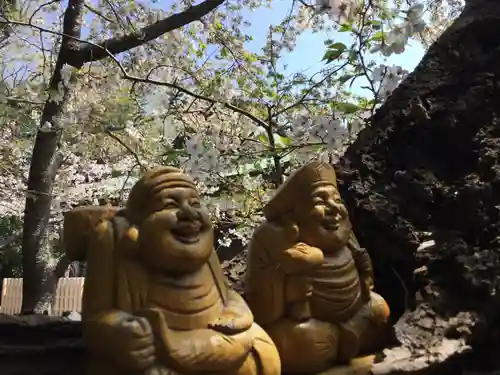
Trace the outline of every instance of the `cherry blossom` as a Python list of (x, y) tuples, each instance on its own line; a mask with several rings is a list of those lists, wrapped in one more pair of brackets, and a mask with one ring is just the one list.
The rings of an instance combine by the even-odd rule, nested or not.
[(205, 152), (205, 148), (201, 139), (199, 136), (192, 136), (186, 143), (186, 149), (187, 153), (192, 157), (190, 158), (197, 158), (203, 156), (204, 152)]
[(406, 26), (410, 29), (406, 32), (410, 35), (423, 31), (425, 27), (425, 22), (423, 21), (424, 9), (424, 5), (420, 3), (417, 3), (410, 8), (407, 12), (406, 21)]
[(407, 72), (400, 67), (395, 65), (389, 66), (380, 65), (373, 70), (372, 78), (374, 82), (378, 82), (380, 85), (380, 91), (379, 93), (382, 98), (388, 97), (392, 92), (396, 88), (403, 77)]
[(215, 148), (209, 149), (211, 150), (206, 151), (203, 157), (204, 164), (205, 168), (209, 171), (217, 169), (219, 162), (220, 152)]

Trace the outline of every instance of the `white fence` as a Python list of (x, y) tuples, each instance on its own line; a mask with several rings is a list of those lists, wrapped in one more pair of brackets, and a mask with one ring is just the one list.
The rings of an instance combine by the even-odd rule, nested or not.
[[(84, 281), (84, 277), (73, 277), (69, 278), (60, 278), (57, 285), (56, 293), (54, 303), (49, 312), (50, 315), (61, 316), (64, 312), (71, 311), (81, 312), (82, 297)], [(0, 308), (0, 314), (15, 315), (21, 313), (22, 301), (22, 290), (23, 282), (22, 278), (4, 278), (2, 288), (2, 298)]]

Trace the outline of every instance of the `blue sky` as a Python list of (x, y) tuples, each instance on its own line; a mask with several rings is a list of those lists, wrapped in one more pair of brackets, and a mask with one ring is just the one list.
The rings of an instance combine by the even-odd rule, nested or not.
[[(305, 31), (298, 39), (296, 49), (283, 57), (282, 64), (288, 65), (287, 72), (292, 73), (306, 70), (311, 73), (315, 73), (325, 65), (321, 61), (325, 52), (324, 41), (329, 38), (348, 44), (349, 41), (347, 33), (338, 33), (329, 35), (325, 32), (314, 33), (311, 31)], [(246, 34), (250, 35), (255, 39), (246, 45), (252, 52), (260, 52), (261, 48), (265, 45), (269, 26), (279, 24), (289, 13), (292, 0), (271, 0), (272, 8), (262, 7), (253, 12), (245, 10), (243, 15), (244, 19), (250, 21), (252, 26), (244, 30)], [(409, 71), (413, 70), (422, 58), (425, 52), (421, 45), (417, 42), (413, 41), (407, 47), (407, 51), (400, 55), (394, 55), (390, 57), (386, 64), (391, 65), (398, 65)], [(159, 0), (153, 7), (166, 9), (170, 8), (173, 0)]]
[[(313, 33), (312, 31), (305, 31), (297, 41), (296, 49), (292, 52), (284, 56), (282, 63), (288, 65), (287, 72), (292, 73), (305, 70), (312, 75), (324, 66), (324, 62), (321, 61), (325, 52), (324, 41), (329, 38), (349, 44), (349, 36), (345, 33), (328, 34), (324, 32)], [(252, 26), (247, 30), (247, 34), (252, 36), (254, 40), (248, 44), (248, 48), (253, 51), (259, 51), (265, 44), (269, 25), (273, 24), (276, 25), (284, 19), (290, 10), (292, 0), (272, 0), (272, 8), (260, 8), (253, 12), (246, 11), (245, 18), (251, 22)], [(385, 64), (390, 65), (396, 65), (401, 66), (408, 71), (412, 71), (420, 61), (425, 51), (421, 45), (413, 40), (402, 55), (392, 55)], [(358, 84), (353, 86), (358, 86), (362, 83), (358, 81)], [(383, 63), (382, 58), (379, 63)]]

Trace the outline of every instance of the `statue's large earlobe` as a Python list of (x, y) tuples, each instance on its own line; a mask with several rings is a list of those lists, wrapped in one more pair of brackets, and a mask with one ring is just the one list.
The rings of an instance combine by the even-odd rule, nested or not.
[(349, 243), (351, 247), (356, 248), (361, 248), (361, 246), (355, 235), (353, 231), (351, 229), (351, 234), (349, 238)]
[(119, 242), (119, 245), (122, 250), (124, 255), (128, 257), (135, 257), (138, 255), (138, 251), (139, 245), (138, 247), (139, 231), (136, 226), (131, 226), (124, 232)]
[(295, 220), (290, 216), (292, 215), (284, 215), (283, 218), (282, 224), (286, 234), (289, 239), (295, 243), (298, 242), (299, 236), (299, 227)]
[(228, 298), (228, 288), (227, 281), (223, 273), (221, 265), (215, 250), (213, 250), (208, 261), (208, 264), (212, 273), (213, 278), (220, 295), (223, 303), (227, 304)]

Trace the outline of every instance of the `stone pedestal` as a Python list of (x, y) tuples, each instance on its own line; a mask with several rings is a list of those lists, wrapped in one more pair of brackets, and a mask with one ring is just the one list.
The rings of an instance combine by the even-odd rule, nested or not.
[(44, 316), (16, 317), (0, 316), (0, 374), (5, 375), (83, 375), (84, 361), (84, 351), (81, 336), (81, 322), (63, 321), (59, 318), (52, 318)]

